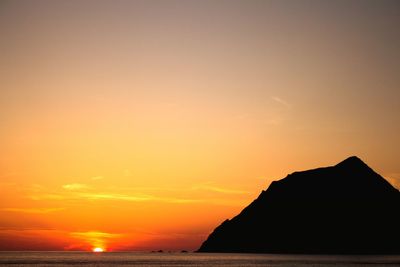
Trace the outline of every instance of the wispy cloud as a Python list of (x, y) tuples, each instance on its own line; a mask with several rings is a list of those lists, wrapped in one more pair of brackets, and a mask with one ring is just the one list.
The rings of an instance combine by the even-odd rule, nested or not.
[(175, 198), (164, 197), (160, 197), (151, 195), (133, 194), (127, 195), (123, 194), (103, 193), (83, 193), (78, 195), (80, 196), (78, 197), (84, 198), (90, 200), (116, 200), (125, 201), (140, 202), (153, 201), (173, 203), (191, 203), (202, 202), (202, 200), (198, 199)]
[(39, 194), (28, 196), (34, 200), (45, 200), (43, 199), (52, 200), (79, 200), (102, 201), (107, 201), (105, 200), (114, 201), (120, 201), (143, 202), (147, 202), (151, 201), (173, 203), (182, 204), (189, 203), (204, 202), (200, 199), (174, 198), (164, 197), (160, 197), (152, 195), (136, 194), (121, 194), (102, 192), (98, 193), (90, 192), (72, 192), (67, 194), (60, 193), (44, 194)]
[(95, 176), (90, 178), (92, 179), (90, 180), (100, 180), (104, 178), (103, 176)]
[(277, 96), (272, 96), (271, 99), (287, 108), (291, 109), (290, 108), (292, 107), (290, 103)]
[(39, 194), (28, 195), (27, 197), (33, 200), (42, 200), (46, 199), (51, 200), (63, 200), (67, 199), (67, 196), (65, 194), (53, 193), (37, 193)]
[[(118, 187), (114, 186), (105, 191), (97, 189), (95, 187), (77, 183), (66, 184), (61, 187), (65, 190), (53, 190), (41, 187), (29, 190), (27, 196), (30, 199), (38, 201), (41, 200), (66, 201), (78, 201), (82, 200), (91, 201), (118, 201), (141, 202), (155, 202), (176, 204), (207, 203), (221, 205), (236, 205), (243, 200), (232, 199), (232, 195), (245, 195), (250, 192), (247, 191), (216, 185), (212, 182), (207, 183), (199, 184), (188, 187), (175, 188), (163, 187)], [(212, 198), (200, 194), (200, 191), (208, 191), (216, 194), (220, 194), (220, 197)]]
[(43, 214), (64, 210), (64, 208), (2, 208), (1, 211), (14, 212), (26, 213), (39, 214)]
[(250, 193), (246, 191), (233, 189), (221, 187), (215, 186), (209, 183), (207, 184), (197, 185), (192, 188), (192, 189), (197, 190), (206, 190), (220, 193), (227, 194), (245, 194)]
[(204, 202), (204, 200), (200, 199), (194, 199), (176, 198), (156, 198), (155, 200), (161, 201), (163, 202), (174, 203), (179, 204), (179, 203), (183, 204), (188, 203), (197, 203)]
[(154, 197), (153, 196), (145, 195), (126, 195), (122, 194), (102, 193), (82, 193), (78, 195), (79, 197), (84, 198), (91, 200), (115, 200), (134, 201), (138, 202), (143, 201), (148, 201), (154, 199)]
[(88, 189), (89, 187), (88, 185), (84, 184), (77, 183), (73, 183), (71, 184), (66, 184), (62, 186), (64, 189), (69, 190), (79, 190)]
[[(211, 191), (224, 194), (246, 194), (250, 192), (242, 190), (241, 190), (215, 185), (213, 181), (212, 183), (211, 181), (209, 182), (202, 183), (200, 184), (196, 184), (192, 186), (188, 187), (173, 187), (175, 188), (167, 187), (124, 187), (124, 189), (132, 190), (137, 191), (145, 191), (160, 192), (158, 191), (165, 192), (184, 192), (202, 190), (207, 191)], [(118, 190), (120, 188), (114, 187), (115, 190)]]

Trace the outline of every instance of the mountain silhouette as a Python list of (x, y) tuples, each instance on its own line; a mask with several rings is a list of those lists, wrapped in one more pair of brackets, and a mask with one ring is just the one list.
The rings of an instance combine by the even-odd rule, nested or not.
[(285, 178), (274, 182), (237, 216), (230, 220), (225, 221), (215, 229), (199, 248), (198, 252), (278, 253), (340, 254), (400, 254), (400, 192), (357, 157), (351, 157), (334, 166), (292, 173)]

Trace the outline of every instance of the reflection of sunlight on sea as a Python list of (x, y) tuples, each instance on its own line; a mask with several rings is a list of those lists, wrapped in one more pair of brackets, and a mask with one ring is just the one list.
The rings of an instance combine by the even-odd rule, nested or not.
[(238, 266), (253, 266), (286, 267), (311, 266), (316, 267), (330, 265), (334, 264), (335, 267), (351, 267), (367, 265), (371, 267), (380, 266), (380, 267), (389, 266), (400, 265), (400, 255), (394, 256), (347, 256), (305, 255), (283, 255), (261, 254), (221, 254), (215, 253), (211, 254), (207, 253), (148, 253), (126, 252), (108, 252), (102, 253), (80, 252), (0, 252), (0, 265), (5, 266), (35, 266), (39, 265), (52, 266), (68, 266), (72, 264), (76, 264), (90, 266), (101, 266), (124, 265), (148, 267), (163, 266), (177, 267), (190, 266), (213, 266), (217, 267)]

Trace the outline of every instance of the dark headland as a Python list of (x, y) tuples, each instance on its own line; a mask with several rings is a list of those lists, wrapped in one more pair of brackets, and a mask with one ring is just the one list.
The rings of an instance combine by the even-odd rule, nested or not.
[(230, 220), (226, 220), (213, 231), (200, 247), (197, 252), (284, 253), (331, 254), (400, 254), (400, 192), (357, 157), (351, 157), (334, 166), (293, 173), (281, 180), (272, 182), (268, 189), (264, 192), (238, 215)]

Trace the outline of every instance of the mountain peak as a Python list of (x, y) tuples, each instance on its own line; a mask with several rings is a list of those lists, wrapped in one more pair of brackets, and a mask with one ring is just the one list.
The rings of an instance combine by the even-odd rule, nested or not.
[(351, 156), (349, 157), (338, 164), (338, 165), (343, 164), (365, 164), (359, 157), (355, 156)]
[(348, 158), (337, 164), (336, 167), (353, 168), (351, 169), (355, 168), (359, 169), (360, 168), (366, 168), (370, 169), (370, 167), (359, 158), (356, 156), (352, 156)]

